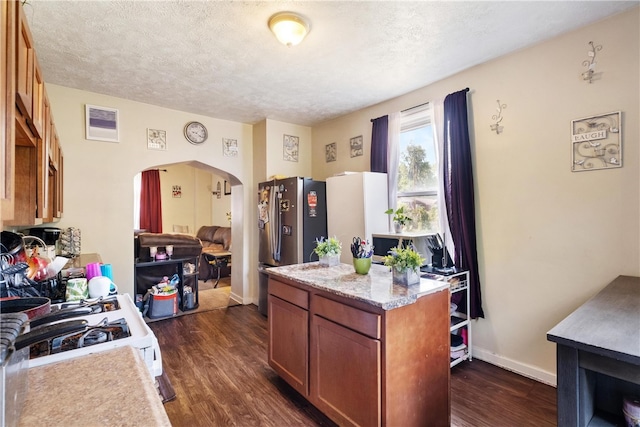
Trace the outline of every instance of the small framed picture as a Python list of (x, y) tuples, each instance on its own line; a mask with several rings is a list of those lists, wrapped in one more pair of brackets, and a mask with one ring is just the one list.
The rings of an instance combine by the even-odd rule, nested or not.
[(222, 138), (223, 146), (223, 155), (227, 157), (237, 157), (238, 153), (238, 144), (236, 139), (234, 139)]
[(111, 142), (119, 142), (119, 121), (118, 110), (112, 108), (96, 106), (85, 104), (85, 117), (86, 133), (85, 138), (89, 140), (95, 140)]
[(230, 195), (231, 193), (231, 187), (229, 182), (225, 180), (224, 183), (224, 194), (226, 195)]
[(338, 143), (335, 142), (325, 145), (325, 158), (326, 162), (331, 162), (336, 161), (337, 157), (337, 144)]
[(572, 120), (571, 126), (572, 172), (618, 168), (622, 167), (622, 134), (621, 111), (608, 113)]
[(285, 134), (283, 138), (283, 159), (286, 161), (298, 162), (299, 148), (299, 137), (295, 136), (287, 135)]
[(182, 193), (180, 185), (173, 185), (172, 188), (172, 194), (173, 198), (181, 198)]
[(358, 136), (350, 139), (350, 157), (355, 157), (362, 156), (363, 154), (363, 139), (362, 135)]
[(147, 129), (147, 149), (166, 151), (167, 150), (166, 131), (162, 130), (152, 129)]

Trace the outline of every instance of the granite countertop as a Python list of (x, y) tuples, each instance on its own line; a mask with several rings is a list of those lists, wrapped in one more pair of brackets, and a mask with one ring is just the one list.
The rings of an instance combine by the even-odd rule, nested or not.
[(159, 427), (171, 425), (153, 381), (145, 364), (135, 349), (129, 346), (92, 354), (70, 360), (28, 369), (28, 390), (18, 426), (58, 427), (63, 426), (155, 426)]
[(301, 264), (268, 268), (265, 272), (275, 277), (290, 279), (308, 286), (331, 293), (363, 302), (386, 310), (390, 310), (414, 303), (421, 296), (447, 289), (449, 285), (445, 282), (422, 278), (420, 284), (413, 285), (408, 287), (392, 284), (392, 274), (387, 266), (374, 264), (367, 275), (356, 274), (352, 265), (342, 264), (332, 267), (320, 266), (318, 261)]

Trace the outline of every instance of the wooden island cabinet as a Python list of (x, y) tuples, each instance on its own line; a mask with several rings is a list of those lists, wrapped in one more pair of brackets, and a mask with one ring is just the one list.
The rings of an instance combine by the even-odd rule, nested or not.
[(449, 316), (449, 289), (446, 283), (423, 279), (420, 284), (409, 288), (391, 284), (391, 274), (386, 267), (374, 265), (368, 275), (356, 275), (352, 266), (344, 264), (333, 267), (321, 267), (317, 262), (269, 269), (268, 323), (269, 331), (268, 362), (275, 371), (310, 402), (339, 425), (368, 426), (448, 426), (450, 421)]

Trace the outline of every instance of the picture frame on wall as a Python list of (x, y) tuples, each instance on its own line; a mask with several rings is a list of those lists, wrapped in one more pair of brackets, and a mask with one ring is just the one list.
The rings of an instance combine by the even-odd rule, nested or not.
[(299, 154), (299, 137), (285, 134), (283, 137), (283, 159), (286, 161), (298, 162)]
[(167, 151), (167, 143), (166, 132), (165, 130), (151, 129), (147, 129), (147, 148), (154, 150)]
[(572, 120), (571, 125), (572, 167), (573, 172), (618, 168), (622, 167), (622, 134), (621, 111), (608, 113)]
[(360, 135), (350, 139), (350, 154), (351, 158), (361, 156), (363, 155), (363, 139), (362, 135)]
[(229, 182), (225, 180), (224, 183), (224, 194), (226, 195), (230, 195), (231, 193), (231, 186)]
[(223, 155), (226, 157), (237, 157), (238, 153), (238, 143), (236, 139), (222, 138), (223, 144)]
[(90, 140), (94, 140), (110, 142), (119, 142), (119, 113), (117, 109), (86, 104), (85, 107), (85, 139)]
[(338, 143), (335, 142), (325, 145), (325, 159), (327, 163), (332, 162), (337, 160), (337, 144)]

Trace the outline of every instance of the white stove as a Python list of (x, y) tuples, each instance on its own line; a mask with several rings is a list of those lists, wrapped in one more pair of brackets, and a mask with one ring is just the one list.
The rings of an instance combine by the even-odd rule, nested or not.
[(152, 377), (156, 377), (162, 375), (162, 360), (158, 342), (154, 334), (144, 321), (141, 314), (127, 293), (123, 295), (117, 295), (118, 309), (89, 315), (85, 315), (79, 318), (87, 321), (89, 325), (97, 325), (106, 317), (109, 322), (124, 319), (128, 325), (130, 336), (96, 344), (81, 348), (77, 348), (35, 358), (29, 359), (29, 367), (36, 367), (108, 350), (127, 345), (138, 349)]

